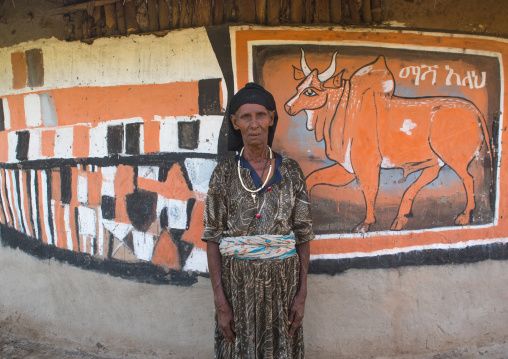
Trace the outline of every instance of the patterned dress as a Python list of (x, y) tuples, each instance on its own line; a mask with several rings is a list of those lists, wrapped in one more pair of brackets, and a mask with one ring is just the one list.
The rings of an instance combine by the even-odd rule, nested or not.
[[(299, 259), (296, 254), (284, 259), (254, 260), (239, 259), (231, 257), (222, 257), (222, 278), (225, 294), (233, 309), (236, 332), (236, 340), (234, 345), (227, 343), (215, 318), (215, 358), (267, 359), (272, 358), (304, 358), (303, 330), (301, 325), (291, 339), (288, 335), (288, 317), (291, 304), (298, 288), (299, 274)], [(210, 180), (204, 219), (205, 230), (202, 239), (219, 243), (224, 236), (234, 237), (261, 234), (286, 235), (293, 231), (297, 244), (312, 240), (313, 236), (309, 201), (304, 176), (297, 162), (289, 158), (276, 155), (276, 169), (271, 181), (255, 199), (242, 186), (238, 177), (237, 166), (234, 158), (225, 159), (218, 164)], [(247, 187), (253, 189), (260, 179), (245, 160), (241, 170), (242, 179)], [(255, 218), (259, 212), (261, 217)]]

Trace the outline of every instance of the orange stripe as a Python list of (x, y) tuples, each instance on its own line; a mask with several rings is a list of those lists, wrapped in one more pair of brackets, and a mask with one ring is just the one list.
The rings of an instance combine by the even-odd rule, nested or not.
[(10, 208), (13, 214), (13, 227), (21, 232), (22, 232), (21, 222), (18, 216), (18, 210), (17, 212), (18, 205), (16, 202), (15, 195), (14, 197), (15, 186), (14, 175), (13, 170), (6, 170), (6, 177), (8, 177), (10, 184), (10, 193), (7, 193), (11, 196), (6, 198), (11, 199), (10, 204)]
[(57, 246), (60, 248), (67, 249), (67, 235), (65, 229), (64, 216), (62, 204), (60, 201), (55, 201), (54, 209), (54, 218), (55, 230), (57, 234)]
[(52, 129), (47, 129), (49, 130), (45, 130), (41, 131), (41, 152), (42, 156), (51, 157), (55, 156), (54, 155), (55, 141), (55, 137), (56, 131)]
[(24, 95), (12, 95), (10, 96), (5, 96), (9, 104), (10, 115), (11, 121), (11, 129), (16, 130), (27, 129), (25, 117), (24, 102)]
[(74, 130), (73, 134), (74, 138), (73, 143), (73, 156), (78, 158), (83, 157), (89, 157), (89, 143), (90, 145), (89, 135), (90, 127), (86, 126), (82, 126), (76, 125), (78, 126), (74, 126)]
[(52, 197), (51, 200), (55, 202), (54, 207), (54, 211), (53, 215), (54, 221), (54, 231), (56, 232), (57, 240), (57, 246), (61, 248), (66, 248), (66, 236), (65, 229), (63, 221), (64, 219), (63, 215), (63, 211), (61, 201), (61, 178), (60, 171), (53, 171), (52, 174), (51, 192)]
[(126, 85), (107, 87), (78, 87), (52, 90), (57, 112), (59, 126), (81, 123), (95, 124), (106, 121), (136, 117), (140, 117), (146, 120), (153, 119), (155, 115), (168, 116), (187, 116), (199, 114), (198, 97), (198, 82), (182, 82), (169, 84), (151, 85)]
[(8, 161), (8, 150), (9, 146), (8, 141), (8, 131), (1, 131), (0, 134), (0, 162), (4, 162), (4, 163)]
[(159, 147), (160, 139), (159, 141), (160, 133), (160, 122), (156, 121), (145, 121), (143, 127), (144, 125), (144, 152), (147, 154), (160, 152), (160, 145)]

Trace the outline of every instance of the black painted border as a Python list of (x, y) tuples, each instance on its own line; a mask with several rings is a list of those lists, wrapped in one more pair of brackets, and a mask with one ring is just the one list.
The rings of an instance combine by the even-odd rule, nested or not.
[(197, 282), (198, 273), (173, 270), (166, 270), (149, 262), (135, 263), (130, 263), (114, 259), (102, 259), (94, 257), (86, 253), (81, 253), (59, 248), (52, 245), (45, 244), (26, 235), (21, 233), (14, 229), (3, 224), (0, 224), (1, 237), (0, 237), (2, 246), (20, 250), (39, 259), (53, 259), (80, 268), (94, 271), (143, 283), (152, 284), (168, 284), (180, 286), (190, 286)]
[[(73, 266), (143, 283), (163, 285), (191, 286), (197, 282), (197, 276), (209, 277), (208, 273), (188, 272), (173, 270), (166, 270), (149, 262), (135, 263), (130, 263), (114, 259), (103, 259), (94, 257), (86, 253), (80, 253), (45, 244), (1, 223), (0, 225), (2, 246), (18, 249), (39, 259), (54, 259)], [(351, 269), (386, 269), (417, 266), (455, 265), (480, 262), (487, 260), (508, 260), (508, 243), (497, 242), (493, 243), (469, 246), (464, 248), (434, 249), (419, 250), (369, 257), (360, 257), (337, 259), (311, 259), (309, 273), (316, 274), (339, 275)]]
[(486, 260), (508, 260), (508, 243), (497, 242), (488, 244), (474, 245), (463, 248), (433, 249), (416, 250), (407, 252), (368, 257), (360, 257), (336, 259), (319, 259), (311, 260), (310, 264), (309, 273), (316, 274), (339, 274), (351, 269), (382, 269), (417, 266), (455, 265), (459, 264), (474, 263)]

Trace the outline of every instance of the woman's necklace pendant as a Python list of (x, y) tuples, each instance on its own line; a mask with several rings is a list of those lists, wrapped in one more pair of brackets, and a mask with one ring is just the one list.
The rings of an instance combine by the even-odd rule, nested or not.
[(252, 198), (255, 203), (256, 201), (256, 194), (255, 193), (251, 193)]

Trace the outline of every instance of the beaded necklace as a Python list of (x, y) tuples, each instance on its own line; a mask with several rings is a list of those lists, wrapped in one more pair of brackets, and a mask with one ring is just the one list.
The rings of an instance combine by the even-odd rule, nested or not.
[(240, 159), (243, 153), (244, 149), (244, 146), (242, 149), (239, 155), (237, 165), (238, 174), (242, 187), (251, 194), (252, 197), (254, 202), (256, 201), (256, 194), (264, 188), (268, 182), (269, 181), (272, 169), (272, 152), (271, 148), (267, 145), (270, 154), (269, 157), (270, 164), (268, 173), (266, 178), (262, 186), (261, 187), (254, 190), (249, 189), (244, 183), (241, 174), (241, 170)]

